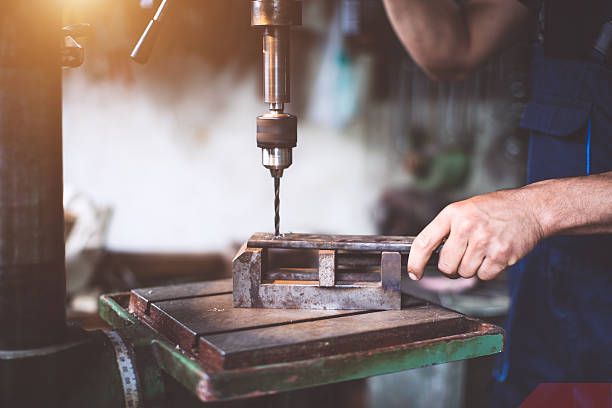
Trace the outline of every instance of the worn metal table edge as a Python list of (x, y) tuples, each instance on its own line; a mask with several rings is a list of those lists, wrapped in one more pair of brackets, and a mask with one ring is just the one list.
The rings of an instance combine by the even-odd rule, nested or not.
[(129, 300), (130, 292), (117, 292), (119, 293), (104, 294), (100, 296), (98, 304), (100, 317), (114, 329), (125, 327), (139, 322), (136, 316), (128, 312), (127, 308), (122, 305), (121, 299), (125, 301), (125, 305)]
[[(484, 356), (500, 352), (503, 348), (503, 333), (499, 330), (490, 334), (475, 336), (458, 335), (445, 338), (426, 347), (417, 348), (418, 344), (400, 348), (392, 347), (369, 352), (344, 354), (330, 357), (233, 370), (227, 370), (209, 374), (194, 361), (169, 345), (156, 341), (156, 353), (163, 369), (197, 395), (201, 401), (222, 401), (268, 395), (333, 383), (359, 379), (442, 363)], [(347, 367), (347, 360), (354, 366), (357, 360), (361, 363), (356, 371), (353, 367)], [(188, 363), (183, 365), (172, 363), (177, 361), (189, 359)]]
[(425, 347), (421, 347), (421, 342), (372, 350), (366, 352), (350, 353), (299, 361), (215, 372), (207, 372), (197, 363), (193, 357), (161, 337), (160, 334), (130, 313), (122, 304), (130, 296), (127, 292), (101, 296), (100, 302), (100, 314), (105, 321), (114, 328), (128, 326), (134, 324), (142, 326), (160, 338), (152, 341), (152, 346), (158, 363), (161, 369), (182, 384), (204, 402), (223, 401), (260, 396), (313, 387), (330, 383), (347, 381), (396, 372), (437, 364), (495, 354), (501, 352), (504, 346), (504, 330), (498, 327), (472, 319), (480, 323), (481, 330), (439, 338)]

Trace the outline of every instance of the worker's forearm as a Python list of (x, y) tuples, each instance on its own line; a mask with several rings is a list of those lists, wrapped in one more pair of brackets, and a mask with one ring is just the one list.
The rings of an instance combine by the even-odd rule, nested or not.
[(508, 266), (513, 265), (530, 252), (542, 239), (561, 234), (583, 234), (612, 233), (612, 171), (603, 174), (563, 179), (547, 180), (517, 189), (503, 190), (474, 197), (448, 206), (414, 239), (408, 262), (408, 270), (412, 279), (421, 279), (426, 264), (434, 250), (446, 239), (439, 258), (438, 269), (448, 275), (458, 274), (466, 278), (476, 275), (483, 279), (492, 279)]
[(529, 200), (536, 206), (538, 217), (544, 236), (548, 237), (561, 234), (583, 234), (612, 233), (612, 172), (572, 178), (548, 180), (530, 185), (523, 188), (525, 193), (529, 196)]

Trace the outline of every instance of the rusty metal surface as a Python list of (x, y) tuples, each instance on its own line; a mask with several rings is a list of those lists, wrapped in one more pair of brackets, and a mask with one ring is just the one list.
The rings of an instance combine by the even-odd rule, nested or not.
[(228, 278), (219, 280), (200, 282), (167, 286), (146, 288), (132, 290), (130, 298), (129, 310), (133, 313), (141, 313), (148, 314), (150, 306), (152, 302), (159, 302), (167, 300), (174, 300), (205, 296), (223, 294), (228, 294), (232, 292), (232, 280)]
[[(234, 307), (280, 308), (393, 310), (401, 309), (402, 305), (414, 303), (401, 293), (402, 280), (407, 279), (406, 267), (408, 255), (414, 238), (397, 236), (358, 235), (285, 234), (279, 237), (266, 233), (255, 233), (233, 259)], [(431, 258), (430, 263), (436, 262), (441, 245)]]
[(282, 363), (244, 368), (214, 371), (203, 367), (189, 355), (161, 341), (156, 341), (154, 346), (159, 363), (163, 370), (193, 392), (202, 401), (222, 401), (276, 394), (282, 392), (363, 378), (426, 366), (488, 355), (500, 352), (503, 347), (503, 330), (495, 326), (475, 321), (475, 327), (462, 333), (450, 336), (351, 353), (338, 354)]
[(388, 310), (401, 308), (401, 292), (384, 288), (379, 285), (366, 286), (365, 284), (355, 285), (336, 286), (332, 288), (325, 288), (314, 285), (268, 284), (261, 284), (259, 288), (258, 296), (253, 299), (256, 305), (249, 307), (272, 308), (342, 310)]
[(265, 365), (363, 351), (409, 343), (458, 334), (468, 329), (469, 323), (462, 315), (436, 306), (427, 305), (407, 310), (380, 311), (291, 324), (291, 326), (278, 326), (201, 336), (199, 343), (199, 352), (201, 356), (206, 355), (205, 365), (214, 370), (245, 368), (253, 366)]
[(247, 245), (251, 248), (289, 248), (338, 250), (361, 251), (378, 251), (409, 252), (411, 248), (414, 237), (394, 236), (362, 235), (333, 235), (311, 234), (300, 234), (296, 233), (284, 234), (280, 237), (276, 237), (272, 234), (266, 233), (255, 233), (248, 241)]
[(381, 257), (381, 281), (382, 287), (394, 293), (397, 297), (401, 297), (401, 288), (402, 272), (401, 255), (396, 252), (382, 252)]
[[(130, 293), (129, 310), (149, 325), (163, 332), (173, 342), (188, 350), (196, 347), (199, 337), (203, 335), (285, 324), (359, 313), (355, 311), (293, 310), (258, 310), (233, 308), (231, 292), (227, 294), (224, 290), (231, 286), (231, 281), (221, 280), (200, 283), (134, 290)], [(177, 297), (171, 299), (171, 293)], [(148, 304), (148, 308), (143, 307)]]
[[(216, 401), (270, 394), (335, 382), (360, 378), (428, 365), (499, 352), (503, 345), (503, 330), (436, 305), (422, 304), (402, 310), (349, 312), (345, 311), (234, 309), (229, 295), (204, 295), (174, 300), (151, 301), (150, 316), (136, 310), (137, 318), (159, 334), (159, 340), (154, 342), (158, 362), (165, 371), (193, 392), (203, 401)], [(182, 344), (180, 332), (189, 332), (198, 343), (194, 344), (190, 340)], [(132, 291), (131, 297), (144, 295), (146, 300), (146, 291)], [(176, 293), (190, 293), (184, 284)], [(201, 285), (193, 293), (206, 291)]]
[[(296, 249), (286, 248), (265, 248), (269, 255), (269, 261), (268, 268), (291, 267), (302, 267), (306, 264), (311, 264), (311, 267), (316, 268), (316, 264), (318, 257), (319, 249), (308, 249), (300, 248)], [(336, 266), (339, 268), (345, 268), (380, 267), (380, 255), (382, 251), (357, 251), (335, 250), (336, 256)], [(406, 266), (408, 254), (402, 253), (402, 265)]]
[[(136, 312), (139, 317), (151, 326), (163, 332), (171, 340), (182, 347), (189, 350), (197, 346), (198, 338), (205, 335), (228, 332), (308, 321), (358, 313), (357, 311), (292, 310), (258, 310), (233, 307), (231, 294), (220, 294), (151, 302), (149, 313), (144, 313), (140, 310)], [(133, 291), (131, 297), (139, 297)]]
[(342, 309), (355, 310), (368, 309), (372, 310), (401, 309), (401, 292), (399, 286), (385, 287), (381, 283), (371, 282), (330, 287), (319, 287), (318, 282), (290, 282), (286, 284), (275, 283), (271, 284), (262, 283), (261, 277), (262, 263), (262, 249), (252, 248), (243, 248), (241, 253), (234, 260), (233, 274), (234, 284), (234, 306), (250, 308), (311, 309)]
[[(262, 283), (271, 283), (274, 281), (289, 281), (289, 280), (317, 282), (319, 279), (319, 271), (316, 269), (293, 269), (278, 268), (280, 269), (267, 270), (262, 273)], [(337, 270), (335, 276), (335, 283), (341, 285), (349, 285), (358, 282), (380, 282), (381, 278), (381, 274), (380, 271), (367, 272), (348, 270)]]
[(319, 255), (318, 274), (319, 286), (324, 287), (333, 287), (335, 284), (335, 274), (336, 266), (335, 255), (335, 251), (331, 250), (320, 250)]
[(240, 250), (233, 261), (234, 307), (281, 308), (383, 310), (402, 309), (401, 282), (406, 276), (405, 268), (408, 255), (397, 250), (407, 248), (412, 239), (408, 237), (318, 235), (289, 234), (277, 239), (270, 234), (254, 234)]

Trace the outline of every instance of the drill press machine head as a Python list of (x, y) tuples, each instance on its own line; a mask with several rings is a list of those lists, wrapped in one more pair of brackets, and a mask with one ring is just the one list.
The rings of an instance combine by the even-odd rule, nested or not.
[(293, 0), (255, 0), (251, 2), (252, 8), (252, 27), (264, 27), (263, 42), (264, 86), (264, 102), (269, 105), (269, 112), (257, 117), (257, 146), (262, 149), (262, 164), (270, 170), (272, 176), (276, 178), (282, 177), (284, 169), (288, 168), (292, 163), (292, 149), (297, 145), (297, 117), (284, 112), (284, 104), (290, 102), (290, 26), (301, 24), (301, 3)]
[[(297, 145), (297, 118), (293, 115), (284, 112), (285, 103), (290, 102), (290, 26), (301, 25), (301, 2), (294, 0), (252, 0), (251, 5), (252, 16), (251, 21), (252, 27), (264, 27), (263, 42), (264, 84), (264, 100), (269, 106), (269, 111), (257, 117), (257, 146), (262, 149), (262, 163), (270, 172), (274, 179), (275, 197), (275, 236), (279, 236), (279, 209), (280, 201), (279, 197), (280, 181), (285, 169), (292, 165), (292, 149)], [(132, 59), (140, 63), (146, 63), (159, 33), (161, 24), (164, 18), (168, 0), (163, 0), (131, 54)]]
[(269, 106), (269, 111), (257, 117), (257, 146), (262, 149), (262, 165), (270, 170), (271, 175), (274, 179), (275, 197), (275, 235), (279, 237), (279, 207), (280, 201), (279, 196), (280, 180), (285, 169), (292, 165), (292, 149), (297, 145), (297, 118), (293, 115), (284, 112), (284, 104), (290, 102), (290, 26), (301, 24), (301, 2), (293, 0), (253, 0), (252, 4), (252, 27), (264, 27), (263, 42), (264, 84), (264, 100)]

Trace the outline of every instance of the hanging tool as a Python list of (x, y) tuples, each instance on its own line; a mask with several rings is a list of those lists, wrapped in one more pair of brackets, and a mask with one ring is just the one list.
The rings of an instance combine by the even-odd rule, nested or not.
[(167, 0), (162, 0), (152, 19), (150, 21), (130, 55), (133, 60), (141, 64), (145, 64), (148, 60), (151, 54), (154, 45), (158, 39), (160, 30), (167, 10)]

